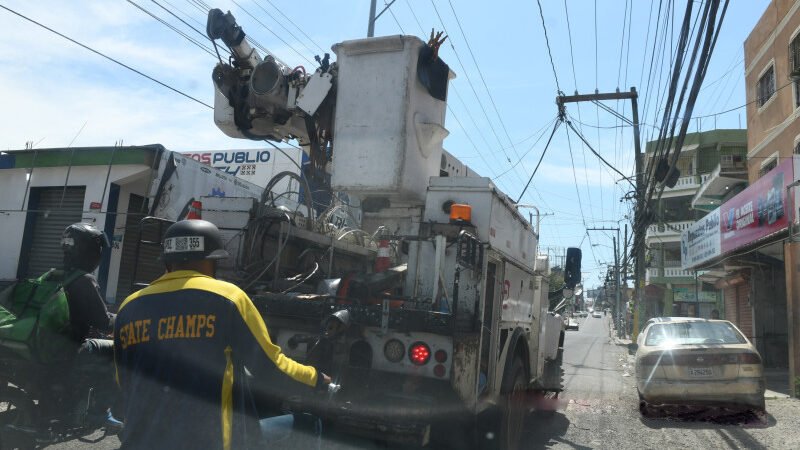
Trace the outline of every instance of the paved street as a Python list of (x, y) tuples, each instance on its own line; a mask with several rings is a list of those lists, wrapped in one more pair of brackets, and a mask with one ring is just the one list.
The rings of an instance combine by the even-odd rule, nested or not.
[[(533, 414), (528, 421), (523, 449), (551, 448), (556, 449), (672, 449), (697, 448), (796, 449), (800, 440), (800, 401), (789, 399), (767, 399), (767, 416), (762, 418), (750, 416), (731, 424), (663, 418), (645, 419), (639, 414), (632, 366), (633, 360), (626, 346), (618, 344), (609, 335), (609, 318), (581, 318), (580, 331), (568, 331), (565, 344), (564, 380), (566, 389), (562, 396), (567, 406), (553, 415)], [(116, 438), (107, 438), (94, 445), (76, 442), (50, 447), (56, 449), (115, 449), (120, 444)], [(352, 439), (347, 443), (325, 443), (325, 448), (347, 449), (358, 448), (377, 448), (371, 442)]]
[(789, 399), (767, 399), (767, 415), (762, 418), (750, 416), (731, 424), (663, 418), (653, 419), (642, 418), (639, 412), (633, 370), (633, 358), (626, 346), (616, 344), (609, 336), (609, 318), (597, 318), (581, 319), (580, 331), (569, 331), (565, 341), (565, 391), (562, 398), (567, 401), (566, 409), (550, 417), (531, 417), (526, 448), (583, 449), (679, 449), (691, 448), (796, 449), (800, 440), (800, 401)]

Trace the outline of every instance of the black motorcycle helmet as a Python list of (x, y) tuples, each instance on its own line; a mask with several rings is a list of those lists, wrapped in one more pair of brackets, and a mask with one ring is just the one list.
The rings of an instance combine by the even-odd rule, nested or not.
[(170, 226), (166, 231), (162, 245), (161, 260), (166, 263), (183, 262), (195, 260), (215, 260), (228, 258), (230, 254), (224, 247), (222, 236), (218, 228), (210, 222), (196, 219), (179, 221)]
[(64, 255), (64, 266), (65, 270), (78, 269), (88, 272), (93, 272), (98, 266), (100, 262), (102, 251), (110, 246), (109, 242), (105, 234), (93, 225), (88, 223), (75, 223), (67, 227), (62, 234), (61, 244)]

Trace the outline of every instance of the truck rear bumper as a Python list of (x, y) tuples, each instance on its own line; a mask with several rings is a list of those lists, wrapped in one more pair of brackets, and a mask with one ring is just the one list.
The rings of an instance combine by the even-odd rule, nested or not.
[(409, 445), (423, 446), (428, 444), (433, 425), (462, 421), (471, 416), (469, 411), (459, 399), (446, 396), (448, 398), (435, 398), (419, 395), (405, 395), (401, 396), (378, 393), (365, 394), (354, 397), (328, 400), (322, 403), (309, 399), (301, 400), (295, 399), (287, 405), (293, 411), (308, 412), (322, 418), (336, 429), (344, 433), (365, 438)]

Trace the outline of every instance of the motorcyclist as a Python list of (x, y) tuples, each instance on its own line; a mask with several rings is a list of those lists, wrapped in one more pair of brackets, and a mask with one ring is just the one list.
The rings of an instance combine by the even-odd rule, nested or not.
[(241, 448), (256, 444), (261, 438), (262, 431), (272, 434), (274, 430), (257, 423), (254, 379), (273, 389), (285, 380), (321, 389), (330, 384), (330, 378), (313, 367), (300, 364), (290, 359), (272, 342), (263, 319), (248, 296), (235, 285), (215, 279), (217, 260), (229, 257), (217, 227), (205, 220), (184, 220), (171, 225), (165, 233), (161, 257), (168, 271), (146, 288), (131, 295), (121, 304), (115, 321), (114, 351), (118, 380), (123, 392), (125, 425), (122, 441), (122, 449), (179, 448)]
[(61, 244), (64, 256), (63, 263), (65, 278), (75, 271), (80, 271), (81, 275), (65, 286), (70, 316), (71, 337), (79, 346), (88, 338), (91, 329), (95, 329), (101, 333), (111, 334), (115, 315), (108, 311), (97, 281), (93, 274), (99, 265), (103, 250), (109, 247), (109, 242), (104, 233), (91, 224), (85, 223), (76, 223), (67, 227), (62, 234)]
[[(113, 340), (104, 338), (111, 335), (115, 315), (108, 311), (97, 281), (93, 273), (99, 265), (103, 250), (109, 247), (109, 242), (104, 233), (90, 223), (74, 223), (64, 230), (61, 241), (63, 256), (64, 280), (72, 280), (64, 286), (69, 309), (70, 325), (69, 338), (73, 340), (78, 350), (72, 366), (73, 384), (88, 388), (76, 390), (77, 394), (82, 396), (87, 389), (93, 388), (93, 401), (89, 408), (89, 420), (106, 427), (110, 431), (118, 431), (122, 424), (111, 416), (110, 407), (114, 393), (113, 380)], [(94, 374), (90, 379), (85, 379), (86, 372)]]

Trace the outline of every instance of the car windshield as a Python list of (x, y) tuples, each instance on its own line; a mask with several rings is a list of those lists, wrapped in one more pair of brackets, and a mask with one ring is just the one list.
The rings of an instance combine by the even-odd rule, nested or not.
[(673, 346), (703, 344), (741, 344), (746, 343), (745, 339), (729, 322), (699, 322), (686, 322), (654, 324), (649, 329), (645, 342), (645, 346)]

